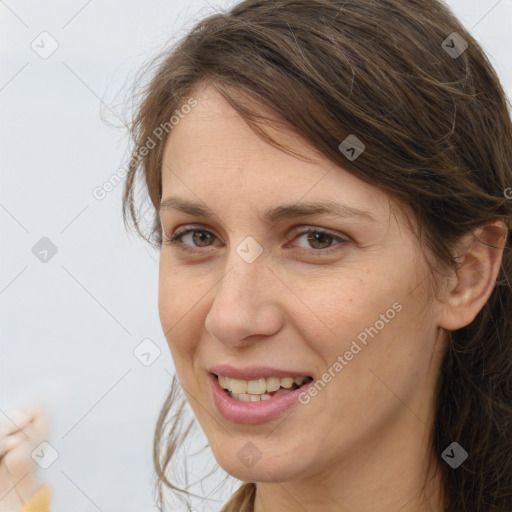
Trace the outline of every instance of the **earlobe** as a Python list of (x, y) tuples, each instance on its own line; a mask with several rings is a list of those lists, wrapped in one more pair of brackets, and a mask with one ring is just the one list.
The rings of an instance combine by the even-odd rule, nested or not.
[(484, 306), (493, 291), (500, 268), (508, 231), (506, 224), (501, 220), (497, 220), (491, 223), (480, 226), (462, 238), (459, 247), (458, 254), (459, 270), (448, 279), (446, 294), (443, 301), (443, 309), (439, 322), (439, 326), (448, 330), (454, 330), (459, 329), (471, 323)]

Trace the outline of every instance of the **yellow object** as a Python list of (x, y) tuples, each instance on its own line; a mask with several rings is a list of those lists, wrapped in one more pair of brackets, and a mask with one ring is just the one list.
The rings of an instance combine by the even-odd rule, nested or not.
[(50, 512), (49, 506), (51, 498), (51, 490), (49, 486), (44, 483), (36, 492), (29, 501), (24, 504), (20, 512)]

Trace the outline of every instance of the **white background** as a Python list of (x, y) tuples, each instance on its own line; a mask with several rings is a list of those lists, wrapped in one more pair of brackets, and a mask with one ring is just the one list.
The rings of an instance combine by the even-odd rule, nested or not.
[[(132, 0), (57, 0), (44, 2), (9, 0), (0, 2), (1, 65), (0, 74), (0, 225), (1, 229), (0, 322), (0, 422), (16, 408), (36, 399), (45, 403), (53, 421), (50, 441), (60, 455), (56, 462), (40, 475), (54, 486), (53, 512), (97, 510), (132, 512), (153, 511), (152, 437), (157, 415), (174, 370), (159, 321), (157, 309), (157, 254), (135, 236), (127, 236), (121, 218), (121, 184), (102, 200), (95, 199), (91, 193), (126, 163), (126, 133), (105, 124), (100, 117), (100, 102), (119, 113), (118, 93), (126, 88), (142, 63), (157, 53), (170, 38), (178, 38), (195, 21), (212, 11), (212, 7), (235, 3), (175, 0), (136, 2)], [(511, 98), (512, 86), (512, 0), (455, 0), (447, 2), (488, 53)], [(48, 31), (60, 46), (52, 56), (43, 60), (31, 49), (31, 43), (42, 31)], [(133, 355), (134, 348), (147, 337), (161, 349), (161, 356), (146, 368)], [(42, 237), (48, 237), (59, 250), (47, 264), (38, 261), (31, 249)], [(220, 501), (196, 505), (199, 510), (218, 510), (231, 491), (231, 486), (215, 496)], [(225, 472), (219, 469), (211, 488)], [(200, 447), (205, 443), (199, 434), (195, 442)], [(120, 124), (113, 114), (108, 120)]]

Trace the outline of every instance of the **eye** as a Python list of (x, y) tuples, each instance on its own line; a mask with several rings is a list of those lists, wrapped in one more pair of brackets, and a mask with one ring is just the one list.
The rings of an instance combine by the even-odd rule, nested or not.
[[(316, 254), (321, 255), (339, 250), (339, 245), (344, 245), (350, 241), (343, 237), (336, 235), (324, 230), (316, 228), (310, 228), (307, 230), (299, 233), (294, 240), (304, 238), (306, 246), (302, 246), (308, 254)], [(338, 243), (333, 245), (336, 240)]]
[[(351, 240), (318, 228), (309, 227), (306, 231), (299, 232), (293, 240), (298, 240), (303, 239), (306, 246), (299, 246), (299, 252), (321, 256), (338, 250)], [(193, 226), (186, 229), (177, 230), (170, 238), (164, 236), (163, 240), (163, 244), (176, 247), (183, 251), (195, 253), (204, 253), (204, 248), (212, 246), (217, 237), (209, 231), (203, 229), (199, 226)]]
[[(212, 233), (199, 227), (192, 228), (178, 230), (169, 238), (164, 236), (163, 241), (164, 244), (174, 246), (185, 251), (198, 252), (204, 252), (200, 250), (196, 251), (195, 248), (208, 247), (215, 238), (217, 237)], [(183, 240), (187, 241), (187, 237), (192, 244), (184, 243)]]

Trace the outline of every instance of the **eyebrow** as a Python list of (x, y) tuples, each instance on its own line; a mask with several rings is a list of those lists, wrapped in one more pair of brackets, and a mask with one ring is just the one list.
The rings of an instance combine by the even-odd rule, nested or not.
[[(367, 211), (363, 210), (340, 203), (328, 200), (321, 202), (313, 202), (282, 205), (271, 209), (265, 212), (260, 218), (268, 222), (277, 222), (284, 219), (289, 218), (322, 215), (322, 214), (333, 215), (347, 218), (352, 217), (361, 217), (372, 222), (376, 222), (376, 219)], [(175, 210), (193, 216), (199, 216), (207, 218), (212, 218), (216, 216), (211, 209), (203, 205), (181, 198), (171, 196), (162, 200), (160, 204), (159, 211), (168, 210)]]

